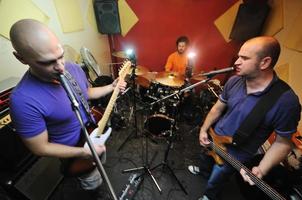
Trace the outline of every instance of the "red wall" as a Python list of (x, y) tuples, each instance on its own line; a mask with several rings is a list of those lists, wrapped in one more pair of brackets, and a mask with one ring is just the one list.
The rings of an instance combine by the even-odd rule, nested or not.
[(238, 50), (238, 44), (233, 42), (227, 43), (222, 36), (214, 24), (215, 20), (237, 1), (235, 0), (145, 0), (126, 0), (139, 19), (138, 23), (131, 29), (125, 37), (118, 35), (113, 36), (114, 40), (112, 49), (116, 51), (124, 50), (130, 47), (134, 49), (136, 53), (138, 65), (146, 66), (152, 71), (163, 71), (166, 60), (168, 56), (171, 52), (175, 51), (176, 47), (175, 42), (177, 37), (181, 35), (187, 35), (190, 40), (191, 47), (196, 53), (195, 63), (197, 72), (223, 68), (230, 66), (233, 62)]

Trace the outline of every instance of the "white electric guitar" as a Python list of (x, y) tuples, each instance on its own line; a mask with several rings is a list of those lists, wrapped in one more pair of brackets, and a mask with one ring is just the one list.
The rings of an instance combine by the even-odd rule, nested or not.
[[(109, 102), (100, 121), (97, 123), (98, 127), (93, 130), (90, 135), (90, 139), (91, 139), (93, 144), (104, 145), (107, 140), (109, 137), (111, 133), (112, 129), (111, 127), (108, 128), (105, 133), (103, 133), (115, 103), (119, 93), (119, 88), (115, 87)], [(66, 173), (72, 176), (83, 173), (90, 170), (95, 167), (92, 159), (76, 158), (77, 159), (72, 159), (72, 160), (69, 165), (68, 170)], [(128, 73), (131, 66), (131, 62), (129, 61), (125, 61), (119, 72), (119, 82), (118, 84), (123, 80)], [(84, 148), (89, 148), (87, 141), (84, 145)]]

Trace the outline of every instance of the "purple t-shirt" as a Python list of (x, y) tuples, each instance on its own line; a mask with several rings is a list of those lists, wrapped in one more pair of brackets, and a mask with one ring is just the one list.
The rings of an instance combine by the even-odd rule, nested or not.
[[(215, 132), (220, 135), (224, 135), (233, 136), (238, 128), (254, 107), (258, 101), (266, 92), (270, 90), (272, 83), (279, 79), (276, 74), (269, 86), (264, 91), (248, 94), (247, 95), (245, 79), (239, 76), (232, 76), (225, 85), (222, 93), (219, 98), (220, 101), (227, 104), (227, 111), (218, 121), (215, 126)], [(257, 151), (258, 147), (263, 144), (272, 131), (275, 131), (279, 136), (290, 138), (291, 135), (297, 131), (297, 126), (300, 119), (301, 106), (298, 98), (294, 91), (290, 89), (282, 94), (275, 104), (266, 115), (263, 122), (249, 141), (244, 146), (245, 150), (252, 152)]]
[[(69, 100), (66, 92), (60, 84), (50, 83), (42, 81), (34, 76), (28, 71), (27, 71), (22, 79), (14, 89), (10, 97), (10, 112), (12, 119), (13, 125), (19, 135), (24, 138), (31, 138), (47, 130), (50, 142), (74, 146), (79, 141), (81, 129), (80, 124), (72, 108), (70, 100)], [(78, 65), (66, 62), (65, 67), (78, 83), (83, 92), (85, 97), (87, 98), (88, 83), (84, 72)], [(84, 118), (84, 122), (87, 122), (87, 118), (82, 108), (81, 113)]]

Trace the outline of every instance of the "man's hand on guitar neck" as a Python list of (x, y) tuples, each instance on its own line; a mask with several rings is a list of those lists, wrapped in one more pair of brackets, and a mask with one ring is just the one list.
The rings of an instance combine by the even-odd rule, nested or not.
[(204, 146), (204, 147), (209, 145), (210, 143), (209, 138), (208, 140), (208, 135), (207, 131), (204, 131), (201, 127), (200, 131), (199, 138), (200, 145)]
[(112, 84), (113, 89), (117, 86), (119, 88), (120, 92), (124, 93), (123, 92), (125, 91), (127, 84), (123, 79), (120, 79), (118, 78), (114, 80)]
[[(243, 177), (244, 181), (248, 182), (251, 185), (255, 185), (255, 184), (251, 179), (247, 172), (242, 168), (241, 167), (240, 172), (241, 176)], [(264, 176), (262, 172), (259, 167), (260, 166), (255, 166), (253, 167), (251, 172), (257, 177), (261, 179)]]
[[(106, 151), (106, 149), (105, 145), (100, 145), (94, 144), (94, 147), (98, 155), (100, 155)], [(87, 156), (88, 157), (92, 157), (92, 154), (89, 147), (87, 148), (88, 147), (83, 147), (85, 152)]]

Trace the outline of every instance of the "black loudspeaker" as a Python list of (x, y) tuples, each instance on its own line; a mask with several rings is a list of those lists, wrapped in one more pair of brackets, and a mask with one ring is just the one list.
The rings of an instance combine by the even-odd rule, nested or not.
[(230, 34), (230, 38), (234, 40), (243, 41), (260, 35), (262, 31), (263, 26), (270, 10), (270, 6), (265, 3), (244, 3), (239, 6), (239, 7), (237, 15), (233, 26)]
[(105, 34), (116, 34), (121, 33), (120, 23), (119, 16), (117, 1), (115, 0), (104, 0), (98, 1), (96, 0), (94, 3), (94, 8), (96, 19), (98, 30), (100, 33)]
[[(52, 193), (63, 177), (60, 171), (61, 162), (58, 158), (39, 157), (35, 156), (25, 147), (20, 138), (13, 130), (11, 127), (11, 123), (8, 124), (0, 129), (0, 198), (2, 200), (5, 196), (9, 200), (46, 200)], [(1, 191), (1, 189), (4, 189), (5, 193)]]

